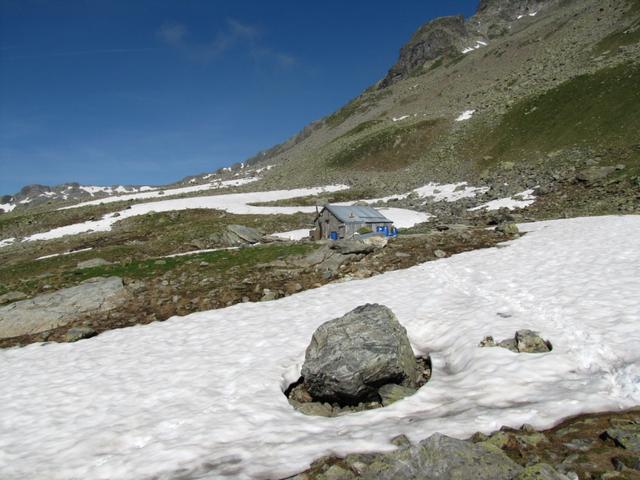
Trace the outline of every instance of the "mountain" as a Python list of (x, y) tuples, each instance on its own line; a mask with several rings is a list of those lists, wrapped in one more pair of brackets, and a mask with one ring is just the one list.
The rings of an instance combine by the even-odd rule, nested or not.
[(430, 181), (466, 181), (498, 187), (508, 182), (512, 194), (524, 187), (554, 184), (554, 177), (567, 177), (578, 169), (591, 166), (623, 165), (628, 179), (637, 178), (640, 155), (637, 133), (640, 129), (639, 100), (640, 68), (640, 1), (482, 0), (475, 15), (466, 20), (461, 16), (440, 17), (423, 25), (400, 50), (399, 57), (386, 76), (337, 111), (320, 120), (289, 141), (252, 159), (257, 162), (281, 165), (264, 178), (269, 186), (287, 186), (345, 182), (375, 190), (404, 191)]
[[(453, 182), (466, 181), (512, 194), (538, 185), (543, 190), (555, 190), (559, 180), (571, 178), (578, 169), (594, 166), (624, 166), (624, 175), (632, 184), (640, 172), (640, 117), (634, 113), (640, 110), (640, 1), (558, 0), (481, 0), (475, 15), (467, 19), (460, 15), (437, 18), (421, 26), (400, 50), (399, 58), (384, 77), (335, 112), (303, 128), (297, 135), (236, 165), (215, 172), (224, 179), (241, 172), (245, 165), (256, 169), (276, 165), (280, 168), (261, 172), (264, 188), (286, 188), (344, 182), (366, 191), (400, 193), (432, 181)], [(45, 203), (73, 202), (113, 195), (125, 188), (135, 191), (137, 187), (96, 188), (67, 184), (57, 187), (29, 186), (19, 193), (1, 198), (0, 209), (27, 208)], [(208, 181), (206, 174), (188, 177), (164, 189)]]

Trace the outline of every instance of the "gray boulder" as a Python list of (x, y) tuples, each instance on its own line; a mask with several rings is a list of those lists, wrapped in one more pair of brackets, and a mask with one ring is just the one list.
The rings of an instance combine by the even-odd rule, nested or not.
[(521, 472), (522, 468), (503, 453), (495, 450), (490, 450), (478, 445), (449, 437), (441, 434), (435, 434), (417, 444), (382, 455), (376, 455), (374, 461), (365, 466), (360, 478), (371, 480), (396, 480), (405, 479), (428, 480), (511, 480)]
[(329, 246), (331, 249), (336, 251), (341, 254), (345, 255), (352, 254), (367, 254), (372, 252), (376, 250), (376, 246), (372, 243), (354, 239), (343, 239), (331, 243)]
[(228, 225), (222, 237), (225, 243), (230, 245), (251, 244), (255, 244), (260, 242), (264, 235), (256, 229), (241, 225)]
[(352, 404), (377, 399), (378, 395), (377, 391), (380, 386), (391, 383), (409, 387), (416, 387), (419, 377), (418, 365), (405, 330), (390, 309), (384, 306), (375, 304), (367, 304), (357, 308), (340, 318), (324, 323), (314, 333), (310, 344), (306, 351), (305, 360), (302, 370), (305, 387), (314, 398), (324, 401)]
[(576, 176), (576, 180), (580, 182), (584, 183), (588, 185), (594, 184), (602, 181), (610, 175), (616, 171), (616, 167), (611, 166), (607, 166), (603, 167), (594, 166), (585, 169), (579, 172)]
[(94, 258), (84, 261), (82, 261), (78, 263), (76, 268), (78, 269), (82, 269), (93, 268), (101, 266), (111, 265), (113, 263), (101, 258)]
[(569, 477), (559, 473), (548, 464), (540, 463), (527, 467), (514, 478), (514, 480), (569, 480)]
[(605, 436), (611, 439), (619, 446), (631, 452), (640, 453), (640, 424), (636, 424), (620, 425), (610, 428), (605, 432)]
[(414, 388), (404, 387), (399, 385), (393, 384), (388, 384), (381, 387), (378, 391), (383, 406), (387, 406), (414, 394), (417, 390)]
[(530, 330), (520, 330), (516, 332), (515, 338), (517, 346), (517, 350), (521, 353), (543, 353), (551, 351), (550, 344), (540, 337), (537, 333)]
[(130, 297), (122, 282), (122, 278), (114, 277), (107, 278), (92, 278), (77, 286), (42, 295), (0, 307), (0, 339), (38, 333), (69, 324), (87, 314), (110, 311), (124, 304)]
[(83, 339), (90, 338), (98, 334), (93, 328), (87, 326), (71, 327), (66, 333), (63, 338), (65, 342), (74, 342)]

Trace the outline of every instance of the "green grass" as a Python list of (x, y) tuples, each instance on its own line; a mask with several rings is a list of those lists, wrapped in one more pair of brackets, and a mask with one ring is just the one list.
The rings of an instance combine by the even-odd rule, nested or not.
[(208, 262), (207, 270), (222, 274), (233, 267), (249, 268), (261, 263), (266, 263), (293, 255), (302, 255), (310, 252), (317, 247), (310, 244), (296, 244), (284, 245), (274, 244), (243, 248), (236, 250), (227, 250), (169, 258), (135, 261), (125, 264), (116, 264), (66, 272), (64, 276), (71, 277), (76, 282), (80, 282), (90, 278), (97, 277), (119, 276), (123, 278), (136, 279), (154, 277), (175, 269), (179, 268), (188, 262)]
[(640, 42), (640, 20), (638, 20), (629, 27), (615, 32), (609, 35), (599, 42), (594, 48), (594, 54), (600, 54), (606, 51), (614, 51), (618, 48), (623, 46), (630, 45)]
[(374, 198), (380, 194), (373, 189), (353, 188), (352, 189), (329, 193), (324, 194), (320, 196), (316, 195), (268, 202), (253, 203), (254, 206), (315, 206), (320, 198), (327, 203), (332, 203), (354, 201), (370, 198)]
[(633, 152), (639, 142), (640, 122), (640, 64), (624, 64), (613, 68), (608, 68), (589, 75), (578, 76), (541, 95), (528, 98), (514, 105), (503, 117), (499, 125), (488, 132), (479, 132), (475, 143), (476, 153), (492, 155), (494, 162), (506, 160), (518, 161), (531, 152), (551, 152), (568, 147), (615, 148)]
[(376, 105), (378, 101), (392, 94), (391, 88), (382, 90), (365, 93), (352, 100), (339, 110), (325, 118), (325, 124), (331, 128), (335, 128), (345, 122), (346, 120), (354, 115), (365, 112)]
[(347, 132), (333, 140), (333, 142), (339, 141), (339, 140), (351, 137), (356, 136), (374, 127), (383, 121), (379, 119), (375, 119), (367, 121), (361, 123)]
[(422, 158), (424, 153), (442, 131), (444, 122), (440, 120), (427, 120), (401, 127), (396, 126), (375, 132), (350, 144), (329, 158), (328, 163), (330, 167), (339, 168), (364, 169), (382, 171), (391, 171), (401, 169)]

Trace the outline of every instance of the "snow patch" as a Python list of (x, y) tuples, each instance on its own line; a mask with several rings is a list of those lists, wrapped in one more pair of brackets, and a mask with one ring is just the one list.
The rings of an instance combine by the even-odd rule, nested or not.
[[(260, 179), (257, 177), (246, 178), (222, 181), (218, 181), (206, 184), (170, 189), (159, 189), (155, 190), (151, 189), (125, 195), (112, 196), (79, 203), (71, 206), (59, 208), (59, 210), (71, 209), (91, 205), (96, 205), (124, 201), (155, 198), (179, 195), (223, 188), (233, 186), (239, 186), (251, 183)], [(94, 188), (104, 188), (102, 187), (91, 187)], [(84, 189), (89, 187), (80, 187)]]
[(65, 256), (78, 253), (89, 251), (93, 249), (92, 247), (88, 247), (90, 248), (86, 248), (72, 251), (55, 254), (52, 254), (43, 256), (36, 258), (36, 260), (40, 260), (58, 257), (61, 256)]
[(4, 210), (4, 212), (8, 213), (15, 209), (16, 205), (11, 203), (7, 203), (9, 204), (0, 204), (0, 209)]
[(11, 238), (7, 238), (2, 240), (0, 240), (0, 248), (8, 246), (12, 244), (16, 241), (16, 238), (12, 237)]
[(280, 232), (272, 234), (271, 236), (285, 239), (289, 240), (296, 241), (304, 239), (309, 238), (310, 227), (306, 229), (301, 229), (284, 232)]
[(535, 189), (530, 189), (519, 193), (511, 197), (498, 199), (494, 200), (472, 208), (468, 209), (470, 211), (475, 211), (485, 209), (490, 211), (502, 208), (507, 208), (511, 210), (519, 208), (525, 208), (531, 205), (535, 202), (536, 198), (533, 194)]
[[(520, 225), (528, 234), (499, 248), (479, 250), (358, 281), (328, 285), (270, 302), (249, 303), (109, 332), (72, 344), (34, 344), (23, 348), (0, 350), (0, 452), (0, 470), (6, 480), (110, 479), (195, 477), (283, 478), (301, 471), (321, 455), (391, 450), (390, 438), (403, 433), (415, 442), (437, 432), (464, 439), (478, 430), (487, 433), (504, 425), (517, 428), (524, 423), (546, 429), (566, 417), (582, 413), (630, 408), (640, 403), (640, 296), (639, 253), (640, 215), (572, 219)], [(415, 352), (432, 354), (434, 378), (416, 394), (386, 408), (334, 418), (308, 417), (291, 408), (281, 390), (297, 374), (312, 334), (319, 325), (369, 301), (390, 306), (406, 329)], [(532, 328), (554, 343), (553, 351), (546, 354), (516, 354), (501, 348), (477, 348), (485, 334), (507, 339), (518, 328)]]
[(466, 54), (474, 51), (483, 47), (486, 47), (488, 44), (486, 42), (478, 40), (475, 44), (474, 46), (464, 48), (462, 51), (462, 54)]
[(409, 116), (411, 115), (402, 115), (402, 116), (395, 118), (397, 117), (392, 117), (392, 121), (395, 122), (401, 121), (406, 119), (411, 117)]
[(466, 110), (458, 117), (457, 117), (455, 121), (458, 122), (465, 121), (471, 119), (474, 114), (477, 110)]

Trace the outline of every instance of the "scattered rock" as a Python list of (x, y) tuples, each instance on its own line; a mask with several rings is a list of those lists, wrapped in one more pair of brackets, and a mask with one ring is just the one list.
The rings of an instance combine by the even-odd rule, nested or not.
[(416, 387), (419, 375), (417, 362), (404, 329), (391, 310), (384, 306), (375, 304), (368, 304), (359, 307), (340, 318), (324, 323), (314, 332), (311, 342), (306, 352), (302, 373), (307, 390), (316, 399), (347, 404), (356, 404), (363, 401), (377, 400), (379, 386), (392, 383), (408, 387)]
[(620, 447), (633, 452), (640, 453), (640, 424), (635, 424), (631, 423), (631, 424), (615, 426), (606, 430), (604, 436), (611, 439)]
[(378, 389), (378, 393), (381, 399), (382, 406), (387, 406), (392, 404), (416, 393), (417, 389), (413, 388), (405, 387), (399, 385), (393, 384), (387, 384)]
[(569, 477), (566, 476), (559, 473), (553, 468), (550, 465), (541, 463), (527, 467), (514, 478), (514, 480), (569, 480)]
[(444, 258), (448, 255), (444, 251), (439, 249), (434, 251), (434, 255), (438, 258)]
[(492, 336), (485, 337), (479, 344), (480, 347), (494, 347), (496, 346), (507, 349), (516, 353), (545, 353), (552, 350), (552, 346), (550, 342), (540, 337), (538, 333), (525, 329), (516, 332), (515, 337), (506, 339), (501, 341), (496, 344)]
[(101, 266), (111, 265), (113, 263), (101, 258), (93, 258), (95, 259), (91, 259), (84, 261), (79, 262), (76, 267), (78, 269), (82, 269), (93, 268)]
[(505, 235), (515, 235), (519, 234), (519, 230), (517, 224), (513, 223), (503, 223), (496, 226), (495, 231), (501, 233)]
[(64, 336), (63, 339), (64, 342), (74, 342), (83, 339), (90, 338), (98, 334), (97, 333), (96, 330), (90, 327), (84, 326), (74, 327), (70, 328)]
[(0, 296), (0, 305), (17, 301), (23, 300), (27, 298), (27, 295), (22, 292), (16, 291), (11, 291), (1, 295)]
[(362, 474), (363, 478), (386, 480), (408, 478), (430, 480), (468, 479), (483, 480), (510, 480), (522, 471), (522, 468), (501, 452), (491, 451), (477, 445), (440, 434), (435, 434), (418, 444), (396, 450), (387, 454), (376, 456), (370, 464), (366, 465)]
[(349, 239), (345, 239), (332, 242), (329, 246), (330, 249), (334, 250), (343, 255), (354, 254), (367, 254), (375, 251), (377, 247), (374, 243), (368, 242), (364, 240)]
[(600, 167), (596, 166), (592, 166), (581, 171), (575, 177), (577, 181), (590, 185), (601, 181), (616, 171), (616, 167), (610, 166)]
[(541, 338), (538, 334), (530, 330), (520, 330), (516, 332), (515, 339), (517, 344), (517, 348), (520, 353), (543, 353), (551, 351), (551, 347), (550, 343)]
[(491, 336), (486, 336), (479, 344), (479, 346), (483, 348), (486, 347), (495, 347), (496, 345), (494, 338)]

